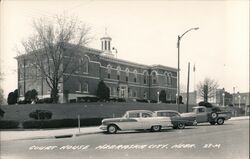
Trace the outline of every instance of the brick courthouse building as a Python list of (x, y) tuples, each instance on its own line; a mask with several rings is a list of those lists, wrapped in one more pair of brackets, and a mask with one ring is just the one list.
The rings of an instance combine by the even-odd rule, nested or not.
[[(80, 97), (95, 96), (98, 84), (102, 79), (110, 90), (110, 98), (124, 98), (127, 100), (138, 99), (155, 100), (157, 101), (159, 97), (159, 92), (165, 91), (167, 101), (173, 101), (176, 99), (177, 85), (177, 69), (160, 65), (153, 65), (151, 66), (128, 61), (116, 58), (115, 57), (111, 50), (111, 38), (106, 35), (101, 40), (101, 50), (84, 47), (78, 50), (77, 58), (75, 58), (74, 64), (79, 66), (77, 70), (72, 74), (65, 72), (62, 80), (59, 84), (59, 102), (64, 103), (72, 100), (76, 100)], [(39, 99), (51, 96), (50, 95), (50, 89), (38, 70), (33, 67), (34, 61), (26, 55), (21, 55), (16, 58), (18, 63), (18, 87), (21, 100), (27, 90), (37, 89)], [(23, 59), (25, 59), (25, 66), (24, 64)], [(66, 55), (64, 55), (66, 60)]]

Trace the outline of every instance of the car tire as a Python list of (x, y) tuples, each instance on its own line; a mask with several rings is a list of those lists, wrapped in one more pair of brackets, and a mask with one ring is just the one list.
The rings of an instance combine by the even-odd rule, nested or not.
[(212, 125), (215, 125), (216, 122), (213, 121), (209, 123)]
[(218, 115), (216, 112), (212, 112), (211, 114), (211, 118), (214, 119), (215, 119), (219, 116)]
[(110, 124), (107, 128), (107, 132), (110, 134), (115, 134), (116, 133), (118, 129), (116, 125), (112, 124), (111, 126)]
[(181, 122), (179, 124), (178, 122), (178, 126), (177, 124), (178, 129), (184, 129), (185, 128), (185, 124)]
[(173, 129), (177, 129), (178, 127), (179, 126), (175, 125), (174, 124)]
[(151, 127), (151, 131), (153, 132), (157, 132), (161, 130), (161, 126), (159, 125), (155, 125)]
[(224, 123), (224, 119), (222, 118), (218, 118), (217, 123), (219, 125), (223, 125)]

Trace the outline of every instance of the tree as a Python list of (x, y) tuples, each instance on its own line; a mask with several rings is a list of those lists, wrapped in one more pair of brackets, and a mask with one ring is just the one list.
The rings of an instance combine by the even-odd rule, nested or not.
[(25, 93), (25, 101), (32, 103), (30, 102), (34, 101), (38, 100), (37, 96), (38, 94), (38, 92), (34, 89), (33, 89), (28, 91)]
[(12, 105), (17, 103), (18, 97), (18, 92), (17, 88), (14, 92), (10, 92), (8, 95), (7, 101), (9, 105)]
[(161, 90), (159, 96), (159, 100), (162, 102), (166, 102), (166, 94), (165, 90)]
[(88, 36), (89, 28), (82, 24), (78, 19), (74, 17), (60, 16), (55, 16), (50, 22), (47, 18), (35, 20), (33, 21), (34, 34), (30, 36), (27, 40), (23, 41), (22, 44), (24, 51), (17, 51), (20, 53), (28, 54), (30, 58), (34, 59), (35, 66), (41, 73), (41, 75), (45, 80), (51, 90), (51, 97), (56, 104), (58, 100), (58, 86), (62, 79), (65, 81), (64, 76), (64, 72), (68, 74), (68, 78), (77, 70), (77, 66), (74, 66), (75, 60), (77, 60), (79, 52), (78, 50), (87, 44), (90, 39)]
[(3, 96), (4, 92), (2, 88), (2, 83), (3, 75), (0, 71), (0, 105), (4, 103), (4, 94)]
[(108, 100), (110, 97), (110, 90), (109, 89), (104, 82), (105, 81), (100, 81), (98, 85), (97, 92), (97, 94), (96, 94), (98, 98), (99, 96), (100, 100)]
[(209, 78), (205, 78), (205, 80), (204, 81), (199, 83), (197, 87), (198, 87), (198, 90), (199, 96), (203, 98), (204, 100), (204, 102), (208, 102), (208, 99), (212, 98), (216, 95), (216, 91), (218, 87), (218, 83), (214, 80)]

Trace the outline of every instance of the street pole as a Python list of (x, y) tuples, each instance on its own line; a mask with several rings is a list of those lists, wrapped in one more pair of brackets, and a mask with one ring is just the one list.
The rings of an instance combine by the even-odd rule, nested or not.
[(189, 102), (189, 85), (190, 71), (190, 62), (188, 62), (188, 74), (187, 87), (187, 99), (186, 108), (186, 112), (188, 112)]
[(180, 42), (182, 37), (187, 33), (192, 30), (198, 30), (199, 28), (197, 27), (195, 28), (191, 28), (186, 31), (180, 36), (178, 35), (177, 45), (178, 51), (178, 62), (177, 77), (177, 82), (178, 80), (177, 87), (177, 98), (178, 96), (177, 101), (177, 109), (179, 113), (180, 100), (179, 102), (180, 94)]

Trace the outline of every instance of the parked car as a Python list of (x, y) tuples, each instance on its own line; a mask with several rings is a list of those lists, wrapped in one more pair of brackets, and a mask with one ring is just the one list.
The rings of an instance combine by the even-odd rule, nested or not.
[(163, 117), (170, 117), (174, 129), (184, 129), (186, 125), (187, 126), (196, 126), (197, 124), (196, 117), (194, 116), (186, 116), (186, 117), (181, 115), (179, 112), (172, 110), (157, 110), (159, 111), (154, 111), (154, 116)]
[(219, 125), (223, 125), (225, 120), (227, 120), (231, 118), (231, 112), (221, 110), (219, 107), (212, 107), (199, 106), (191, 108), (194, 110), (190, 113), (184, 113), (181, 115), (187, 117), (192, 116), (196, 116), (196, 119), (198, 123), (201, 123), (208, 122), (212, 125), (215, 125), (217, 123)]
[(117, 132), (119, 129), (119, 131), (128, 130), (150, 130), (154, 132), (159, 131), (163, 128), (170, 127), (172, 127), (172, 123), (171, 122), (170, 117), (155, 117), (153, 116), (153, 112), (148, 110), (130, 110), (132, 111), (128, 111), (120, 118), (115, 118), (103, 119), (100, 128), (101, 129), (108, 132), (108, 133), (113, 134)]

